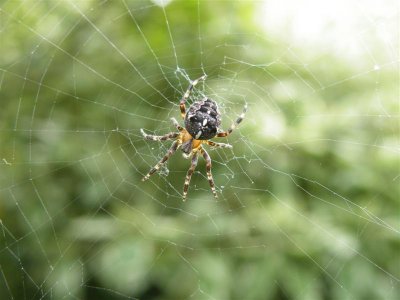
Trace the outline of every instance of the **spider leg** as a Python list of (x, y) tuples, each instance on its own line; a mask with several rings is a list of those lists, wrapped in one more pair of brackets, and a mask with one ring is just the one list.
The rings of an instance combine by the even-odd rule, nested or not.
[(171, 118), (171, 120), (176, 128), (180, 131), (182, 131), (184, 128), (179, 124), (175, 118)]
[(215, 186), (213, 178), (211, 171), (211, 165), (212, 165), (210, 156), (209, 155), (206, 150), (202, 149), (201, 148), (201, 152), (206, 162), (207, 177), (212, 191), (215, 198), (218, 198), (215, 188)]
[(197, 165), (198, 161), (198, 154), (196, 153), (194, 153), (192, 158), (191, 165), (187, 172), (185, 179), (184, 187), (183, 192), (183, 201), (187, 200), (186, 199), (188, 189), (191, 178), (194, 171)]
[(159, 170), (160, 167), (174, 154), (179, 147), (180, 145), (179, 141), (178, 140), (174, 142), (168, 151), (165, 155), (149, 172), (149, 173), (142, 178), (142, 182), (150, 178), (149, 177)]
[(200, 80), (205, 80), (207, 76), (208, 75), (204, 75), (199, 78), (191, 82), (188, 88), (183, 96), (180, 101), (180, 107), (181, 115), (182, 119), (185, 119), (186, 111), (185, 103), (190, 94), (193, 89), (197, 84)]
[(233, 146), (229, 144), (223, 143), (218, 143), (207, 140), (206, 143), (207, 145), (217, 148), (231, 148), (229, 149), (233, 148)]
[(151, 135), (145, 133), (143, 129), (141, 129), (141, 133), (145, 139), (150, 140), (157, 141), (161, 141), (170, 140), (175, 138), (179, 136), (179, 133), (171, 132), (161, 136)]
[(246, 103), (243, 110), (241, 114), (238, 118), (230, 127), (226, 132), (221, 132), (217, 134), (217, 137), (225, 137), (231, 134), (234, 129), (241, 123), (244, 118), (245, 114), (247, 110), (247, 103)]

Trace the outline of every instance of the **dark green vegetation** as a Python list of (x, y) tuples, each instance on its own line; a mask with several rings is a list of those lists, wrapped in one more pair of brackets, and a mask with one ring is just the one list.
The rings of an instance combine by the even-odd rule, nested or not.
[[(348, 47), (335, 47), (346, 38), (329, 38), (329, 27), (319, 36), (329, 43), (298, 42), (289, 34), (289, 25), (279, 36), (261, 29), (260, 2), (200, 1), (174, 1), (163, 9), (151, 1), (2, 1), (0, 8), (0, 299), (306, 299), (396, 299), (399, 294), (399, 167), (398, 40), (381, 37), (381, 30), (391, 32), (398, 16), (377, 19), (362, 17)], [(189, 82), (206, 72), (208, 80), (198, 85), (193, 97), (207, 94), (220, 104), (226, 129), (248, 101), (249, 110), (239, 129), (226, 140), (235, 148), (210, 151), (219, 199), (215, 201), (208, 186), (204, 161), (200, 160), (185, 203), (181, 199), (184, 178), (190, 163), (178, 152), (161, 172), (142, 184), (140, 178), (162, 157), (171, 143), (143, 141), (139, 129), (144, 128), (147, 133), (162, 134), (174, 130), (170, 117), (180, 118), (178, 103)]]

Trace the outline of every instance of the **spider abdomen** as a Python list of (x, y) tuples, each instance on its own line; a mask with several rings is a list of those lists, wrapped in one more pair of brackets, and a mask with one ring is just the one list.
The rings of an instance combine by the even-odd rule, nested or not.
[(190, 106), (185, 118), (185, 128), (194, 139), (201, 140), (207, 140), (213, 138), (217, 133), (218, 128), (221, 123), (220, 113), (219, 113), (217, 104), (212, 100), (208, 98), (202, 98), (204, 99), (195, 102)]

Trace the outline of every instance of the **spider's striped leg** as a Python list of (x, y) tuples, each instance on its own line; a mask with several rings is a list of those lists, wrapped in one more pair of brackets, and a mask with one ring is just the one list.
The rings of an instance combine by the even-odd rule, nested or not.
[(184, 187), (183, 192), (183, 201), (185, 201), (187, 196), (187, 193), (190, 181), (193, 173), (197, 165), (198, 161), (198, 154), (196, 153), (194, 153), (192, 158), (191, 165), (191, 166), (187, 172), (185, 179)]
[(199, 78), (191, 82), (188, 88), (183, 96), (180, 101), (180, 107), (181, 115), (182, 119), (185, 119), (186, 111), (185, 103), (190, 94), (193, 89), (197, 84), (200, 80), (205, 80), (207, 76), (208, 75), (204, 75)]
[(247, 103), (246, 103), (243, 110), (241, 114), (238, 118), (230, 127), (226, 132), (221, 132), (217, 134), (217, 137), (225, 137), (231, 134), (234, 129), (241, 123), (244, 118), (245, 114), (247, 110)]
[(207, 140), (206, 143), (207, 144), (210, 146), (217, 148), (231, 148), (229, 149), (233, 148), (233, 146), (229, 144), (223, 143), (218, 143)]
[(182, 131), (184, 128), (179, 124), (175, 118), (171, 118), (171, 120), (176, 128), (178, 129), (176, 130)]
[(215, 188), (215, 186), (213, 178), (211, 171), (211, 165), (212, 165), (210, 156), (209, 155), (206, 151), (207, 150), (202, 149), (201, 151), (204, 159), (205, 159), (206, 163), (207, 177), (212, 191), (215, 198), (218, 198)]
[(163, 158), (151, 169), (147, 175), (142, 178), (142, 182), (146, 180), (152, 175), (159, 170), (160, 167), (174, 154), (179, 147), (180, 145), (179, 141), (175, 141), (170, 148)]
[(143, 129), (140, 129), (141, 133), (145, 139), (149, 140), (158, 141), (162, 141), (174, 139), (179, 136), (179, 133), (171, 132), (166, 134), (162, 136), (150, 135), (145, 133)]

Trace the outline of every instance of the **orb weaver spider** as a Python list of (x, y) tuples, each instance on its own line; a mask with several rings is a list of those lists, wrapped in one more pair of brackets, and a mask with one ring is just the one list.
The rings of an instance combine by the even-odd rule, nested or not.
[(162, 165), (181, 147), (185, 158), (191, 158), (191, 165), (187, 172), (184, 184), (183, 193), (183, 200), (186, 200), (189, 184), (193, 173), (197, 165), (199, 153), (201, 154), (206, 162), (207, 177), (214, 197), (218, 198), (216, 191), (213, 177), (211, 171), (212, 162), (208, 153), (201, 145), (206, 144), (212, 147), (227, 148), (232, 148), (231, 144), (213, 142), (209, 140), (214, 137), (228, 137), (232, 132), (243, 119), (247, 110), (247, 105), (246, 103), (241, 114), (227, 131), (221, 131), (219, 127), (221, 124), (221, 116), (216, 102), (206, 96), (200, 100), (195, 101), (189, 108), (187, 112), (185, 104), (191, 92), (198, 82), (205, 80), (207, 76), (204, 75), (199, 78), (191, 82), (180, 101), (180, 112), (181, 116), (184, 121), (185, 127), (180, 126), (175, 118), (170, 118), (178, 132), (171, 132), (161, 136), (152, 135), (146, 134), (142, 128), (141, 131), (143, 137), (148, 140), (157, 141), (175, 140), (169, 150), (164, 156), (142, 179), (143, 182), (159, 170)]

